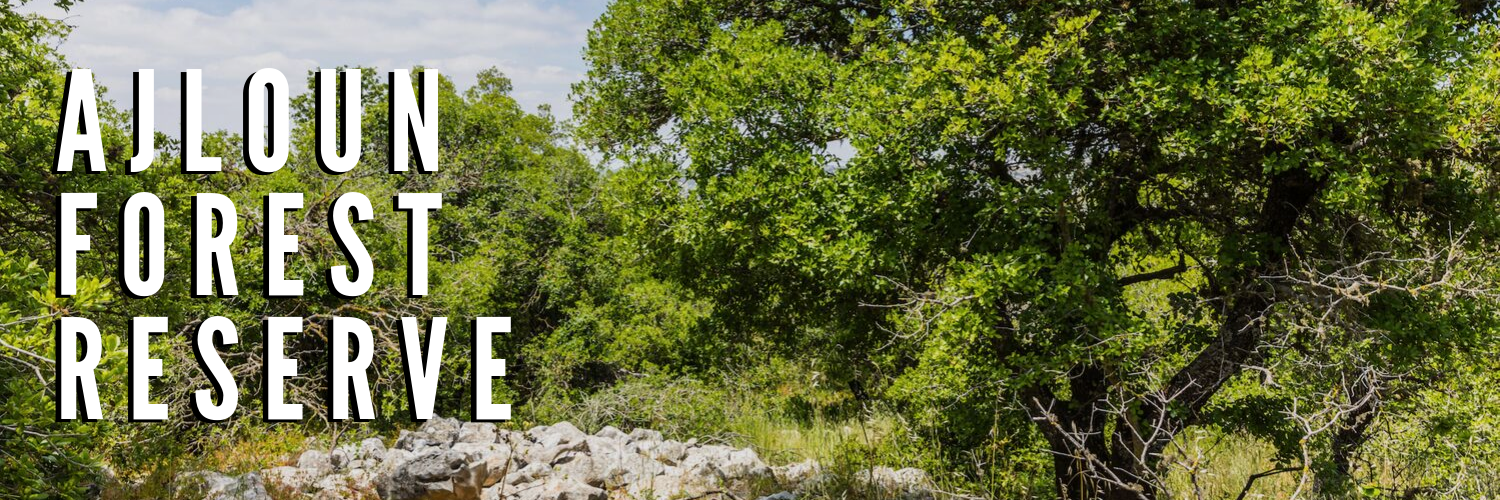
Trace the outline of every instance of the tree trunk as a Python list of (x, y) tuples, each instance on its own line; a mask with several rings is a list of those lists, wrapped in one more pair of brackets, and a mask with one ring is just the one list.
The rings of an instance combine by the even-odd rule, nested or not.
[(1353, 456), (1369, 437), (1368, 431), (1377, 417), (1380, 403), (1381, 391), (1377, 382), (1365, 378), (1353, 384), (1345, 394), (1346, 403), (1353, 405), (1340, 419), (1337, 430), (1333, 433), (1330, 445), (1330, 459), (1332, 468), (1317, 478), (1316, 487), (1319, 492), (1336, 493), (1353, 483)]
[(1096, 468), (1101, 468), (1114, 471), (1117, 473), (1135, 470), (1134, 464), (1118, 464), (1107, 458), (1101, 458), (1102, 464), (1090, 464), (1084, 460), (1075, 458), (1067, 444), (1051, 443), (1050, 447), (1053, 454), (1054, 469), (1054, 481), (1060, 500), (1154, 500), (1158, 493), (1153, 485), (1136, 482), (1123, 485), (1099, 478), (1100, 474), (1109, 474)]
[[(1243, 267), (1239, 284), (1221, 292), (1229, 304), (1217, 335), (1157, 392), (1140, 396), (1138, 421), (1098, 406), (1104, 402), (1110, 386), (1100, 366), (1082, 366), (1070, 377), (1072, 401), (1061, 401), (1044, 392), (1033, 400), (1045, 421), (1038, 419), (1054, 456), (1054, 479), (1060, 499), (1070, 500), (1155, 500), (1161, 485), (1151, 483), (1157, 458), (1177, 433), (1202, 419), (1201, 411), (1225, 383), (1261, 358), (1265, 314), (1275, 302), (1274, 296), (1259, 286), (1260, 277), (1274, 272), (1290, 248), (1291, 233), (1326, 182), (1302, 169), (1279, 172), (1273, 177), (1253, 231), (1267, 239), (1257, 242), (1262, 254), (1258, 263)], [(1115, 436), (1106, 435), (1106, 422), (1115, 421)], [(1182, 411), (1180, 416), (1164, 414), (1170, 406)], [(1120, 434), (1126, 425), (1142, 436)]]
[(1115, 416), (1098, 406), (1103, 400), (1101, 392), (1098, 398), (1094, 398), (1083, 404), (1052, 399), (1045, 402), (1048, 406), (1039, 409), (1044, 416), (1041, 423), (1053, 458), (1054, 484), (1061, 500), (1154, 500), (1157, 496), (1156, 486), (1140, 479), (1150, 475), (1142, 468), (1151, 467), (1132, 458), (1133, 447), (1120, 435), (1110, 436), (1106, 434), (1105, 422), (1112, 420)]

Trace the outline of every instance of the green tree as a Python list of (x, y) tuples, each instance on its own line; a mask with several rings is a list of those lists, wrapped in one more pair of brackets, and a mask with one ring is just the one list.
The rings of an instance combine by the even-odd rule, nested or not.
[[(288, 400), (305, 404), (305, 423), (293, 424), (312, 433), (346, 428), (328, 421), (328, 318), (339, 314), (370, 322), (378, 342), (371, 382), (376, 395), (378, 422), (354, 430), (366, 434), (408, 423), (407, 402), (396, 327), (402, 316), (450, 318), (437, 414), (464, 417), (469, 405), (469, 317), (515, 316), (514, 334), (500, 337), (496, 354), (511, 357), (511, 376), (500, 384), (496, 400), (520, 403), (541, 388), (544, 368), (571, 376), (573, 371), (529, 361), (567, 354), (559, 347), (591, 343), (592, 328), (580, 326), (554, 336), (576, 308), (610, 312), (613, 294), (588, 291), (632, 278), (602, 244), (611, 229), (599, 198), (601, 176), (585, 157), (566, 143), (556, 121), (546, 112), (526, 112), (511, 96), (510, 82), (496, 70), (482, 71), (475, 86), (461, 91), (444, 78), (437, 89), (441, 112), (438, 173), (387, 174), (388, 117), (385, 73), (364, 69), (361, 162), (355, 170), (335, 177), (317, 167), (312, 93), (294, 98), (291, 157), (283, 170), (259, 176), (244, 165), (240, 135), (226, 130), (205, 133), (204, 154), (224, 159), (224, 171), (207, 175), (183, 175), (177, 170), (179, 141), (157, 135), (158, 160), (145, 173), (128, 174), (123, 166), (131, 155), (127, 112), (100, 98), (107, 173), (51, 173), (67, 64), (54, 48), (68, 28), (57, 21), (14, 12), (13, 3), (0, 8), (0, 90), (10, 99), (0, 112), (0, 297), (0, 475), (0, 496), (80, 497), (103, 482), (102, 463), (133, 480), (156, 469), (170, 473), (180, 459), (263, 432), (260, 357), (263, 319), (272, 316), (303, 316), (306, 330), (289, 338), (288, 355), (301, 360), (302, 375), (289, 384)], [(97, 422), (55, 421), (53, 323), (68, 314), (95, 321), (106, 341), (99, 374), (104, 418)], [(118, 277), (121, 245), (119, 206), (138, 191), (157, 194), (165, 207), (167, 279), (158, 294), (141, 300), (123, 295)], [(233, 256), (238, 296), (192, 298), (190, 288), (192, 195), (222, 192), (236, 204)], [(211, 386), (189, 347), (200, 321), (224, 315), (236, 323), (240, 342), (221, 351), (240, 391), (238, 414), (226, 423), (193, 420), (189, 405), (193, 392)], [(125, 423), (125, 336), (131, 317), (167, 316), (172, 333), (153, 337), (153, 357), (164, 359), (164, 375), (153, 383), (153, 402), (169, 404), (171, 418), (161, 423)], [(372, 199), (375, 217), (354, 227), (372, 257), (377, 272), (370, 293), (352, 299), (335, 295), (326, 279), (329, 267), (348, 264), (329, 229), (329, 206), (347, 192), (360, 192)], [(305, 207), (288, 215), (288, 231), (299, 237), (299, 252), (288, 259), (287, 278), (304, 280), (304, 295), (291, 298), (265, 298), (263, 196), (272, 192), (304, 193)], [(49, 272), (56, 268), (57, 198), (63, 192), (98, 192), (99, 209), (80, 213), (80, 231), (92, 236), (92, 249), (79, 260), (80, 295), (56, 298)], [(398, 192), (443, 192), (445, 206), (433, 216), (430, 234), (432, 295), (418, 299), (407, 295), (407, 219), (389, 201)]]
[[(511, 82), (496, 69), (482, 71), (475, 86), (462, 91), (444, 77), (436, 90), (439, 101), (439, 167), (435, 173), (388, 174), (389, 134), (386, 73), (373, 68), (362, 68), (361, 162), (349, 173), (332, 175), (317, 166), (313, 76), (307, 78), (308, 92), (292, 100), (291, 154), (285, 167), (270, 175), (258, 175), (242, 164), (240, 135), (224, 132), (211, 135), (205, 153), (225, 158), (225, 172), (197, 179), (200, 191), (226, 193), (240, 210), (239, 235), (234, 244), (240, 295), (196, 304), (186, 320), (190, 324), (213, 315), (227, 315), (239, 325), (243, 350), (260, 344), (264, 317), (296, 316), (305, 318), (305, 332), (289, 339), (288, 354), (303, 360), (301, 377), (289, 384), (289, 400), (302, 403), (313, 431), (333, 427), (327, 409), (331, 364), (311, 361), (329, 359), (328, 321), (334, 316), (356, 317), (370, 323), (377, 343), (371, 382), (376, 395), (378, 429), (410, 421), (398, 329), (401, 319), (448, 317), (436, 414), (463, 417), (470, 411), (470, 319), (479, 316), (512, 316), (512, 334), (497, 336), (496, 355), (509, 356), (510, 371), (495, 400), (521, 402), (533, 392), (536, 370), (525, 354), (535, 338), (546, 336), (567, 320), (566, 311), (584, 296), (584, 279), (597, 268), (593, 246), (603, 235), (602, 209), (596, 201), (600, 175), (585, 157), (564, 143), (554, 118), (545, 113), (528, 113), (511, 97)], [(373, 219), (354, 228), (372, 258), (376, 274), (369, 292), (353, 299), (337, 295), (328, 280), (328, 268), (347, 263), (329, 228), (329, 209), (340, 196), (353, 191), (368, 196), (375, 211)], [(302, 297), (264, 298), (264, 216), (258, 208), (268, 192), (304, 193), (304, 209), (289, 213), (287, 231), (299, 237), (299, 252), (288, 259), (287, 278), (304, 281)], [(396, 193), (443, 193), (443, 207), (432, 215), (429, 228), (430, 295), (408, 296), (407, 217), (391, 204)], [(227, 435), (226, 430), (260, 418), (254, 407), (261, 404), (259, 367), (254, 360), (233, 366), (242, 390), (242, 418), (226, 424), (203, 424), (194, 439)], [(204, 374), (188, 369), (175, 397), (183, 413), (191, 390), (208, 385)], [(192, 366), (192, 352), (178, 349), (179, 363)]]
[(632, 185), (629, 230), (651, 249), (663, 272), (714, 301), (727, 338), (758, 335), (850, 360), (848, 378), (865, 381), (965, 446), (975, 446), (989, 428), (991, 411), (1034, 424), (1053, 457), (1054, 488), (1064, 498), (1152, 498), (1161, 492), (1169, 447), (1185, 429), (1211, 427), (1248, 432), (1278, 444), (1285, 464), (1303, 473), (1299, 486), (1331, 491), (1351, 484), (1351, 461), (1387, 398), (1440, 383), (1461, 360), (1454, 352), (1493, 352), (1496, 210), (1494, 175), (1497, 32), (1488, 2), (1280, 0), (1274, 1), (1027, 2), (622, 0), (612, 4), (588, 38), (589, 79), (576, 87), (581, 137), (621, 166), (618, 178)]
[[(54, 47), (69, 29), (60, 22), (37, 15), (16, 12), (22, 2), (0, 2), (0, 91), (8, 104), (0, 108), (0, 237), (5, 241), (0, 246), (0, 471), (0, 497), (78, 497), (99, 487), (98, 451), (139, 435), (116, 425), (123, 417), (93, 423), (56, 421), (54, 324), (60, 316), (81, 316), (94, 320), (102, 332), (104, 356), (97, 376), (104, 407), (124, 408), (124, 329), (130, 313), (117, 307), (119, 294), (109, 278), (116, 272), (113, 262), (119, 239), (106, 237), (93, 239), (94, 253), (79, 260), (79, 294), (66, 298), (56, 297), (55, 284), (58, 195), (64, 192), (97, 192), (102, 206), (119, 206), (131, 193), (152, 189), (162, 176), (52, 174), (66, 66)], [(120, 165), (129, 155), (128, 141), (121, 125), (125, 116), (106, 103), (99, 107), (106, 159), (111, 165)], [(81, 212), (80, 229), (92, 233), (118, 233), (116, 217), (108, 210)], [(67, 9), (73, 2), (57, 1), (54, 5)]]

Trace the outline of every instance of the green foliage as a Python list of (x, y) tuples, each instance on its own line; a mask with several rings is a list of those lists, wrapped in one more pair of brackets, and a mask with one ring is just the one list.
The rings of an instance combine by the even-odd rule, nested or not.
[[(56, 176), (50, 173), (58, 128), (56, 112), (62, 97), (61, 63), (54, 42), (67, 31), (63, 24), (37, 15), (17, 13), (15, 3), (0, 4), (0, 91), (8, 104), (0, 109), (0, 238), (0, 347), (0, 463), (0, 497), (76, 497), (97, 489), (95, 449), (121, 441), (121, 431), (110, 422), (94, 424), (63, 423), (56, 420), (54, 373), (54, 321), (62, 315), (107, 315), (117, 297), (102, 273), (82, 271), (76, 296), (60, 299), (54, 294), (50, 263), (54, 256), (56, 196), (61, 192), (84, 191), (100, 193), (101, 200), (123, 201), (122, 194), (132, 190), (134, 181), (96, 176)], [(123, 400), (124, 361), (121, 330), (102, 330), (108, 368), (99, 372), (100, 393), (106, 405), (119, 406)], [(124, 137), (116, 131), (104, 134), (107, 156), (118, 161), (123, 151)], [(102, 108), (101, 117), (114, 123), (120, 116)], [(85, 217), (81, 224), (100, 227), (107, 223)], [(57, 2), (63, 8), (72, 2)]]
[[(438, 173), (386, 174), (389, 136), (384, 73), (363, 69), (362, 160), (354, 172), (334, 177), (316, 165), (313, 93), (294, 98), (291, 158), (281, 171), (263, 176), (246, 169), (239, 135), (225, 131), (205, 133), (203, 154), (223, 158), (223, 173), (182, 176), (177, 142), (158, 134), (158, 160), (143, 174), (124, 173), (130, 152), (126, 112), (100, 101), (108, 173), (51, 174), (65, 64), (52, 48), (66, 29), (55, 21), (13, 13), (7, 3), (1, 83), (13, 104), (0, 111), (0, 172), (1, 298), (0, 395), (4, 495), (78, 496), (101, 481), (100, 461), (126, 479), (171, 477), (171, 469), (195, 465), (226, 443), (295, 430), (349, 437), (347, 425), (327, 421), (328, 320), (337, 314), (369, 321), (379, 345), (370, 381), (376, 394), (377, 421), (352, 432), (365, 435), (409, 424), (397, 326), (402, 316), (449, 318), (437, 413), (463, 417), (469, 412), (471, 317), (513, 316), (513, 333), (497, 338), (496, 354), (510, 358), (510, 376), (497, 387), (497, 399), (522, 405), (542, 394), (570, 395), (611, 382), (621, 374), (656, 371), (710, 345), (687, 337), (705, 307), (645, 272), (619, 233), (600, 171), (565, 142), (557, 122), (546, 112), (528, 113), (510, 95), (511, 83), (495, 69), (482, 72), (473, 88), (461, 90), (444, 78), (438, 91), (441, 113)], [(52, 320), (73, 314), (96, 321), (107, 342), (99, 377), (105, 418), (93, 423), (58, 423), (53, 415)], [(160, 196), (165, 207), (167, 279), (161, 292), (146, 299), (126, 298), (117, 278), (121, 236), (118, 206), (138, 191)], [(238, 295), (194, 299), (190, 293), (192, 195), (222, 192), (235, 203), (233, 256)], [(210, 386), (189, 348), (199, 323), (210, 316), (227, 316), (237, 325), (240, 341), (222, 352), (240, 390), (239, 412), (227, 423), (192, 420), (188, 403), (193, 392)], [(126, 423), (124, 338), (131, 317), (167, 316), (173, 334), (154, 336), (152, 356), (163, 359), (165, 374), (153, 382), (153, 402), (169, 404), (171, 418), (162, 423)], [(288, 385), (288, 401), (304, 404), (304, 423), (260, 423), (262, 320), (272, 316), (303, 316), (307, 330), (289, 338), (288, 356), (299, 359), (300, 376)], [(329, 231), (329, 207), (341, 194), (366, 194), (376, 211), (372, 221), (354, 225), (377, 270), (371, 292), (353, 299), (333, 294), (327, 269), (348, 263)], [(265, 298), (263, 197), (272, 192), (304, 193), (305, 207), (288, 215), (287, 230), (299, 237), (298, 253), (288, 260), (287, 278), (304, 280), (302, 297)], [(100, 208), (80, 214), (80, 231), (92, 236), (92, 249), (80, 259), (80, 295), (63, 301), (53, 297), (47, 271), (56, 268), (56, 199), (60, 192), (95, 192)], [(407, 219), (389, 201), (398, 192), (442, 192), (445, 206), (430, 221), (431, 295), (414, 299), (407, 294)]]
[(1316, 488), (1331, 494), (1354, 480), (1350, 457), (1387, 412), (1408, 411), (1383, 402), (1444, 383), (1465, 362), (1446, 353), (1467, 350), (1493, 351), (1496, 213), (1489, 104), (1494, 92), (1495, 28), (1484, 4), (1420, 1), (1365, 4), (1316, 0), (1233, 3), (1160, 1), (1119, 5), (1103, 2), (761, 2), (623, 0), (612, 5), (589, 37), (590, 79), (576, 86), (581, 137), (623, 166), (619, 175), (632, 185), (627, 233), (645, 242), (662, 272), (716, 305), (710, 320), (729, 338), (845, 358), (839, 378), (879, 391), (958, 451), (980, 447), (999, 430), (1034, 424), (1055, 457), (1058, 493), (1068, 497), (1127, 497), (1164, 488), (1161, 452), (1184, 430), (1213, 424), (1277, 443), (1282, 462), (1316, 473)]
[[(222, 174), (181, 175), (177, 142), (159, 134), (157, 164), (141, 175), (122, 172), (130, 151), (125, 110), (101, 102), (108, 174), (51, 174), (65, 64), (53, 48), (66, 26), (1, 5), (0, 11), (0, 191), (0, 496), (71, 497), (98, 491), (103, 463), (124, 477), (165, 481), (177, 467), (260, 467), (299, 444), (283, 438), (309, 432), (343, 440), (409, 426), (396, 327), (402, 316), (450, 318), (437, 413), (467, 417), (472, 316), (511, 316), (514, 331), (496, 340), (511, 369), (496, 397), (519, 405), (518, 425), (570, 420), (590, 430), (611, 424), (756, 447), (777, 463), (816, 457), (845, 481), (870, 465), (917, 465), (936, 472), (945, 488), (1003, 497), (1115, 497), (1190, 491), (1232, 495), (1256, 469), (1292, 470), (1259, 491), (1326, 495), (1493, 494), (1493, 362), (1497, 325), (1496, 108), (1500, 94), (1500, 34), (1487, 3), (1466, 1), (1066, 2), (1036, 2), (617, 0), (589, 34), (589, 78), (575, 87), (577, 124), (521, 109), (501, 72), (486, 70), (468, 90), (440, 80), (439, 172), (388, 174), (387, 82), (375, 68), (363, 69), (362, 162), (348, 175), (328, 175), (317, 166), (311, 92), (294, 100), (291, 160), (274, 175), (247, 171), (235, 132), (207, 133), (204, 152), (225, 159)], [(103, 421), (60, 424), (53, 416), (52, 323), (65, 314), (89, 317), (105, 336)], [(327, 420), (327, 320), (340, 314), (365, 319), (375, 329), (377, 422), (357, 428)], [(191, 196), (224, 192), (235, 202), (237, 297), (192, 298), (189, 291)], [(128, 299), (119, 287), (120, 204), (141, 191), (157, 193), (166, 207), (168, 280), (153, 298)], [(208, 385), (187, 345), (200, 321), (216, 314), (238, 324), (241, 342), (224, 353), (242, 391), (238, 418), (214, 425), (186, 419), (189, 394)], [(271, 425), (259, 421), (261, 324), (269, 316), (304, 316), (309, 326), (288, 345), (303, 371), (288, 394), (306, 407), (308, 422)], [(153, 398), (172, 407), (169, 423), (124, 424), (124, 333), (135, 316), (167, 316), (174, 334), (158, 336), (152, 354), (166, 361)], [(347, 262), (328, 228), (329, 205), (350, 191), (368, 195), (377, 214), (355, 228), (376, 263), (372, 292), (352, 299), (333, 294), (326, 271)], [(300, 243), (287, 277), (305, 282), (301, 298), (264, 298), (264, 195), (303, 192), (307, 205), (287, 218)], [(56, 200), (62, 192), (96, 192), (101, 203), (80, 220), (94, 247), (80, 262), (80, 295), (54, 296)], [(431, 219), (431, 295), (407, 296), (406, 218), (386, 201), (401, 192), (442, 192), (445, 206)], [(247, 457), (220, 457), (235, 442), (259, 443)], [(849, 480), (825, 496), (862, 497)], [(1215, 460), (1224, 465), (1217, 484), (1201, 484)], [(572, 139), (599, 150), (599, 162), (579, 151)]]
[[(40, 495), (77, 496), (92, 486), (90, 447), (109, 440), (111, 426), (58, 423), (54, 412), (55, 385), (51, 381), (55, 351), (53, 340), (54, 322), (59, 315), (96, 313), (109, 301), (109, 293), (98, 280), (80, 280), (77, 296), (63, 299), (46, 293), (49, 276), (32, 260), (27, 260), (13, 251), (0, 251), (0, 326), (5, 334), (0, 339), (5, 349), (0, 366), (0, 414), (5, 416), (0, 428), (5, 437), (0, 442), (0, 470), (8, 471), (0, 483), (9, 492), (30, 492)], [(99, 373), (100, 382), (116, 387), (123, 378), (123, 356), (115, 355), (110, 360), (115, 368)], [(120, 391), (100, 390), (107, 404), (121, 404)], [(117, 349), (122, 337), (105, 334), (103, 341), (108, 348)]]

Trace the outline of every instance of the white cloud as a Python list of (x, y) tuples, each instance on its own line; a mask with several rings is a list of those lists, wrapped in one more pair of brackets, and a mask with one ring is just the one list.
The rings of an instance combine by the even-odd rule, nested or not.
[(462, 88), (472, 84), (478, 71), (497, 66), (514, 82), (516, 99), (529, 109), (549, 104), (557, 116), (568, 116), (570, 84), (581, 78), (585, 70), (580, 56), (588, 28), (604, 7), (605, 0), (573, 0), (565, 5), (516, 0), (468, 0), (446, 1), (412, 0), (362, 0), (335, 3), (300, 0), (260, 0), (214, 5), (206, 11), (177, 5), (171, 0), (87, 0), (65, 15), (39, 6), (37, 10), (55, 18), (65, 16), (75, 30), (61, 48), (73, 66), (92, 68), (98, 83), (109, 88), (107, 97), (126, 107), (131, 101), (132, 72), (144, 68), (155, 69), (158, 129), (176, 136), (180, 104), (177, 72), (196, 67), (204, 70), (204, 127), (240, 131), (242, 85), (253, 71), (266, 67), (280, 69), (291, 81), (296, 95), (307, 72), (321, 66), (352, 65), (405, 68), (421, 65), (439, 69)]

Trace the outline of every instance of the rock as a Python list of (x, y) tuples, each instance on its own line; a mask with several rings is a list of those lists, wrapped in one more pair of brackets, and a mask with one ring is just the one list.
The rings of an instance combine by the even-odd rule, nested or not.
[(529, 448), (526, 454), (526, 462), (531, 463), (553, 464), (566, 454), (572, 452), (588, 452), (588, 442), (581, 440), (571, 443), (549, 444), (547, 443), (556, 440), (557, 435), (549, 436), (548, 441)]
[(518, 470), (507, 474), (504, 480), (504, 484), (511, 485), (518, 485), (533, 482), (542, 479), (551, 474), (552, 469), (545, 464), (541, 463), (532, 463)]
[(391, 449), (386, 452), (385, 459), (369, 469), (378, 475), (392, 471), (404, 464), (416, 456), (416, 454), (412, 452), (400, 449)]
[(483, 488), (482, 483), (489, 473), (483, 462), (467, 464), (465, 454), (444, 449), (430, 451), (415, 457), (400, 466), (376, 479), (376, 490), (383, 500), (446, 500), (479, 499)]
[(679, 468), (682, 472), (681, 477), (684, 478), (685, 483), (701, 483), (707, 489), (720, 485), (721, 475), (717, 467), (709, 461), (698, 459), (702, 456), (689, 456)]
[(534, 428), (533, 431), (541, 429), (540, 433), (534, 435), (530, 430), (527, 435), (530, 435), (540, 443), (546, 443), (549, 437), (555, 437), (555, 443), (574, 443), (583, 440), (587, 435), (570, 423), (565, 421), (546, 427)]
[(603, 454), (620, 455), (627, 453), (626, 449), (626, 445), (624, 441), (595, 436), (587, 436), (584, 440), (587, 444), (587, 450), (590, 454), (597, 455)]
[(183, 485), (194, 481), (200, 486), (191, 493), (249, 490), (251, 496), (197, 495), (209, 498), (255, 498), (256, 488), (224, 488), (242, 482), (275, 484), (297, 498), (334, 499), (379, 497), (385, 500), (609, 500), (677, 500), (709, 495), (719, 499), (794, 500), (797, 496), (840, 495), (848, 478), (859, 493), (894, 500), (933, 500), (932, 480), (920, 469), (875, 467), (856, 473), (854, 478), (833, 477), (812, 460), (770, 468), (753, 449), (663, 440), (658, 432), (637, 428), (629, 434), (608, 426), (589, 436), (567, 421), (522, 432), (500, 429), (488, 423), (461, 423), (452, 419), (433, 419), (414, 431), (404, 431), (389, 450), (380, 439), (372, 438), (329, 451), (309, 450), (298, 456), (298, 466), (275, 467), (249, 479), (207, 472), (197, 476), (183, 476)]
[(352, 484), (362, 490), (374, 491), (376, 476), (368, 471), (356, 470), (352, 470), (346, 474)]
[(486, 489), (482, 497), (483, 500), (539, 500), (550, 485), (546, 480), (541, 480), (512, 486), (502, 484)]
[(910, 486), (926, 486), (930, 485), (931, 479), (924, 470), (913, 468), (903, 468), (894, 472), (894, 477), (898, 484), (902, 484)]
[(252, 472), (238, 476), (232, 476), (210, 471), (188, 472), (180, 475), (174, 481), (177, 497), (188, 499), (219, 500), (271, 500), (260, 475)]
[(262, 471), (265, 482), (286, 489), (297, 491), (303, 491), (309, 489), (319, 478), (313, 471), (292, 466), (281, 466)]
[(343, 448), (338, 448), (329, 453), (326, 460), (333, 470), (341, 470), (347, 467), (351, 459), (351, 453), (347, 450)]
[(581, 455), (556, 467), (553, 475), (565, 477), (596, 487), (618, 487), (624, 484), (623, 478), (630, 472), (618, 456)]
[(726, 446), (709, 445), (689, 449), (686, 456), (674, 469), (681, 472), (672, 486), (681, 491), (664, 491), (668, 494), (679, 493), (689, 496), (701, 495), (709, 491), (722, 490), (731, 492), (742, 497), (774, 480), (772, 470), (764, 464), (753, 450), (747, 449), (739, 450)]
[(475, 443), (461, 442), (455, 444), (449, 449), (456, 452), (462, 453), (474, 460), (480, 459), (486, 456), (495, 454), (508, 455), (511, 453), (511, 449), (506, 445), (497, 443)]
[[(485, 489), (481, 495), (481, 500), (513, 500), (519, 498), (518, 491), (520, 491), (520, 487), (503, 483)], [(537, 483), (535, 487), (539, 488), (542, 483)], [(533, 487), (530, 485), (525, 485), (525, 487)]]
[(650, 429), (639, 428), (632, 430), (628, 436), (631, 441), (665, 441), (663, 436), (660, 432)]
[(341, 488), (319, 490), (317, 494), (312, 495), (311, 500), (343, 500), (354, 499), (379, 498), (375, 493), (360, 493), (348, 491)]
[(587, 455), (574, 455), (554, 466), (553, 475), (572, 479), (596, 487), (603, 486), (607, 477), (603, 471), (598, 471), (594, 459)]
[(513, 446), (525, 442), (529, 442), (527, 434), (523, 432), (505, 429), (497, 429), (497, 435), (496, 442), (502, 443)]
[(802, 462), (791, 464), (784, 466), (772, 467), (772, 472), (777, 483), (785, 487), (795, 487), (811, 481), (816, 477), (821, 474), (821, 467), (816, 461), (809, 459)]
[(456, 435), (455, 443), (495, 443), (497, 439), (496, 427), (493, 423), (485, 422), (473, 422), (462, 424)]
[(656, 460), (637, 454), (623, 455), (616, 464), (625, 471), (624, 475), (618, 478), (620, 484), (611, 484), (611, 487), (624, 486), (647, 481), (665, 472), (667, 466)]
[(335, 474), (327, 476), (317, 482), (314, 487), (318, 492), (314, 498), (342, 499), (366, 497), (372, 497), (376, 495), (373, 475), (367, 471), (361, 470), (352, 470), (347, 473)]
[(689, 447), (687, 451), (687, 456), (685, 460), (691, 460), (695, 459), (707, 461), (713, 463), (721, 462), (728, 459), (730, 454), (736, 451), (733, 447), (718, 445), (704, 445), (696, 447)]
[(714, 447), (692, 449), (687, 455), (677, 466), (686, 472), (687, 476), (699, 478), (706, 480), (712, 480), (716, 483), (720, 475), (718, 465), (727, 458), (729, 453), (727, 449), (721, 451)]
[(855, 478), (856, 483), (882, 491), (886, 497), (897, 498), (903, 500), (930, 500), (933, 496), (930, 486), (930, 479), (923, 470), (912, 468), (906, 468), (899, 470), (894, 470), (888, 467), (877, 466), (857, 474)]
[(620, 441), (626, 441), (630, 436), (624, 433), (624, 432), (613, 426), (606, 426), (594, 434), (597, 437)]
[(420, 431), (427, 434), (435, 441), (444, 446), (450, 445), (456, 438), (463, 424), (454, 418), (436, 417), (427, 421), (420, 427)]
[(368, 460), (380, 461), (385, 459), (386, 451), (386, 447), (381, 439), (372, 437), (361, 441), (359, 451), (359, 455), (361, 459)]
[[(637, 500), (650, 500), (667, 499), (672, 498), (672, 495), (667, 494), (663, 488), (668, 480), (662, 475), (647, 478), (642, 481), (634, 482), (627, 485), (625, 491), (625, 497)], [(685, 496), (678, 496), (679, 499)]]
[(461, 442), (454, 445), (451, 450), (465, 455), (468, 462), (484, 462), (488, 470), (488, 475), (482, 485), (487, 487), (498, 482), (507, 474), (517, 468), (515, 464), (513, 451), (507, 445), (495, 443), (471, 443)]
[(395, 448), (398, 449), (417, 452), (426, 448), (437, 447), (446, 447), (448, 442), (438, 440), (426, 432), (419, 431), (415, 432), (402, 430), (395, 444)]
[(402, 430), (394, 446), (399, 449), (421, 453), (424, 449), (433, 447), (444, 448), (451, 446), (458, 438), (463, 424), (455, 419), (438, 417), (428, 420), (416, 431)]
[(321, 450), (311, 449), (303, 452), (299, 457), (297, 464), (298, 468), (314, 471), (320, 476), (330, 471), (334, 468), (329, 458), (329, 454)]
[(518, 491), (515, 497), (519, 500), (608, 500), (605, 490), (574, 480), (562, 478), (563, 479), (548, 480), (539, 488)]
[(755, 451), (747, 448), (730, 452), (725, 459), (716, 465), (725, 477), (730, 479), (755, 481), (774, 478), (771, 469), (760, 459)]
[(698, 497), (704, 496), (710, 492), (719, 490), (717, 478), (711, 472), (702, 469), (696, 470), (688, 470), (672, 466), (666, 466), (662, 474), (652, 477), (647, 481), (630, 485), (627, 490), (632, 497), (646, 498), (645, 492), (649, 492), (657, 499), (661, 500)]
[(589, 447), (586, 457), (588, 463), (573, 464), (582, 460), (576, 457), (572, 458), (573, 462), (562, 463), (557, 467), (559, 471), (566, 469), (585, 475), (591, 479), (584, 481), (597, 486), (616, 488), (648, 479), (665, 471), (667, 466), (652, 458), (638, 453), (628, 445), (622, 446), (621, 441), (611, 440), (595, 436), (588, 439)]
[(686, 457), (688, 450), (687, 446), (682, 443), (674, 441), (637, 441), (629, 445), (627, 449), (631, 451), (651, 458), (667, 465), (676, 465)]

